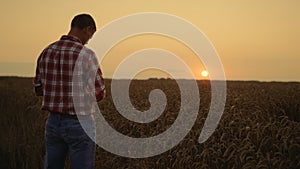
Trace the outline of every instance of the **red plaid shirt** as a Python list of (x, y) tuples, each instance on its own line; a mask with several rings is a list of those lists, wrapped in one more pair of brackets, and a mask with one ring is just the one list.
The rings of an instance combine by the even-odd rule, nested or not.
[(85, 47), (77, 37), (63, 35), (61, 39), (45, 48), (39, 57), (37, 62), (36, 73), (33, 83), (34, 84), (36, 93), (43, 96), (42, 109), (45, 110), (69, 114), (72, 115), (78, 114), (79, 115), (87, 115), (93, 113), (93, 109), (92, 108), (95, 102), (102, 100), (105, 96), (105, 91), (104, 80), (95, 54), (89, 49)]

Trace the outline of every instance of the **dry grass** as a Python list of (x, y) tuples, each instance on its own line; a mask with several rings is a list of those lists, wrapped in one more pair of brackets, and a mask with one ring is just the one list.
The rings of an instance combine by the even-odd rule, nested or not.
[[(206, 117), (210, 102), (210, 85), (208, 81), (199, 81), (201, 104), (196, 122), (189, 134), (176, 146), (170, 150), (157, 156), (141, 159), (133, 159), (117, 156), (97, 147), (96, 162), (96, 168), (163, 168), (260, 168), (300, 168), (300, 83), (259, 82), (251, 81), (244, 82), (232, 81), (227, 82), (228, 87), (225, 111), (217, 129), (205, 144), (199, 144), (197, 140)], [(44, 126), (48, 113), (40, 111), (41, 99), (34, 96), (30, 78), (0, 77), (0, 106), (1, 114), (0, 125), (1, 129), (0, 142), (0, 168), (11, 169), (19, 168), (28, 169), (43, 168), (43, 163), (45, 150), (44, 141)], [(116, 110), (110, 96), (110, 92), (105, 100), (99, 104), (101, 111), (108, 122), (118, 131), (131, 137), (148, 137), (156, 135), (168, 129), (174, 121), (180, 108), (180, 97), (177, 84), (172, 80), (156, 80), (140, 81), (131, 82), (130, 93), (132, 104), (139, 110), (147, 110), (150, 105), (147, 99), (150, 91), (155, 88), (160, 88), (167, 94), (168, 103), (165, 111), (156, 121), (146, 124), (138, 124), (123, 118)], [(106, 80), (106, 84), (109, 88), (110, 80)], [(66, 169), (70, 166), (68, 160)]]

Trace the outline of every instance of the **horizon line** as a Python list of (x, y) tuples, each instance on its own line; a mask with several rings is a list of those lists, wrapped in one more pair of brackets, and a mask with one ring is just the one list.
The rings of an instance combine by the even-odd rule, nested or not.
[[(182, 78), (178, 79), (170, 78), (151, 77), (147, 78), (141, 78), (125, 79), (127, 78), (118, 79), (114, 78), (114, 80), (189, 80), (204, 81), (223, 81), (225, 80), (211, 79), (186, 79)], [(287, 81), (273, 80), (264, 80), (248, 79), (244, 80), (240, 79), (225, 79), (226, 82), (232, 81), (241, 82), (241, 81), (246, 82), (278, 82), (295, 83), (300, 83), (300, 81), (292, 80)], [(34, 78), (34, 76), (30, 76), (12, 75), (0, 75), (0, 79), (7, 78)], [(104, 77), (105, 80), (113, 80), (112, 78), (106, 78)]]

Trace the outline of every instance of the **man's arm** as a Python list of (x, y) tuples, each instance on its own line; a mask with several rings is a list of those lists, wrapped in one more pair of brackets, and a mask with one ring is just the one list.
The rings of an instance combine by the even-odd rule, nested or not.
[(103, 76), (102, 78), (102, 73), (100, 68), (98, 68), (95, 80), (95, 94), (97, 102), (98, 102), (104, 99), (106, 94), (105, 86)]
[(43, 96), (43, 86), (41, 80), (40, 68), (39, 67), (40, 63), (38, 62), (40, 62), (40, 58), (41, 56), (38, 58), (36, 70), (36, 74), (33, 81), (34, 89), (35, 87), (35, 92), (36, 96)]
[[(88, 79), (88, 84), (89, 88), (87, 93), (88, 93), (92, 92), (93, 94), (91, 95), (95, 94), (96, 100), (98, 102), (104, 99), (106, 94), (104, 79), (102, 75), (102, 72), (99, 65), (98, 61), (94, 52), (89, 49), (85, 48), (84, 48), (86, 56), (87, 57), (83, 57), (83, 62), (84, 70), (88, 71), (86, 79)], [(90, 91), (90, 89), (94, 89), (94, 91)]]

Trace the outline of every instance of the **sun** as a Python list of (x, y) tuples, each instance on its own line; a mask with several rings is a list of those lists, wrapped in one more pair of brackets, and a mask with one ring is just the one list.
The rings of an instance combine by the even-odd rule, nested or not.
[(201, 74), (203, 77), (207, 77), (209, 75), (207, 71), (205, 70), (204, 69), (201, 73)]

